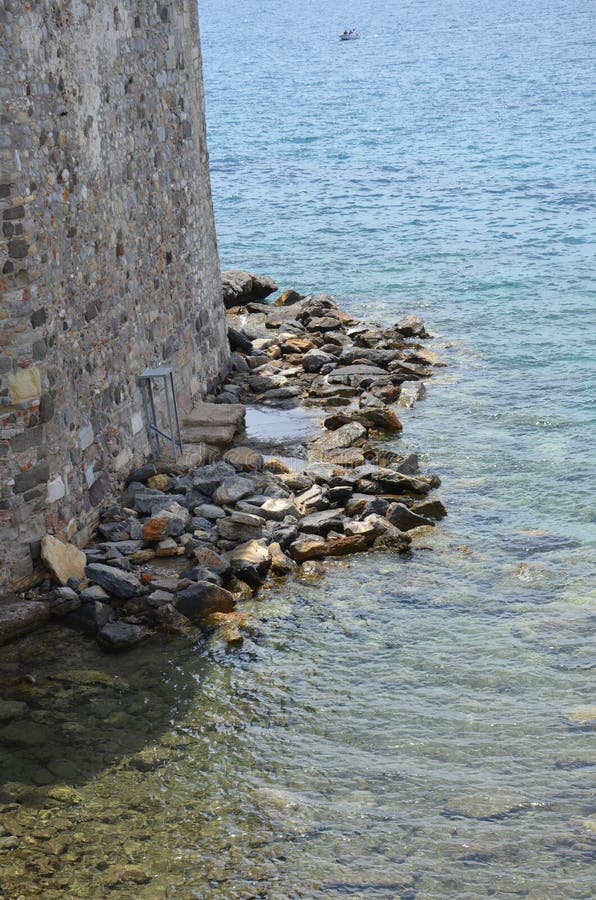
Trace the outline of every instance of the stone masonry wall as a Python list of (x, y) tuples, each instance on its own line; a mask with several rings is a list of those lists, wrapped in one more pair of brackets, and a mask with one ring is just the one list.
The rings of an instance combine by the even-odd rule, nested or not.
[(165, 364), (173, 366), (179, 405), (184, 410), (216, 380), (228, 354), (210, 190), (196, 0), (0, 0), (1, 67), (0, 184), (0, 589), (28, 585), (43, 535), (48, 532), (85, 544), (95, 524), (98, 509), (129, 469), (146, 455), (147, 445), (138, 378), (144, 367)]

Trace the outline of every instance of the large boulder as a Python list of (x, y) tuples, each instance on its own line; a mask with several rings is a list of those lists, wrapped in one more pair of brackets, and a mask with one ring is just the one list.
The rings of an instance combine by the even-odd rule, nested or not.
[(175, 595), (174, 603), (175, 609), (195, 624), (199, 624), (210, 615), (215, 612), (229, 612), (234, 609), (236, 602), (232, 594), (223, 588), (210, 582), (201, 582), (191, 585)]
[(86, 560), (85, 553), (72, 544), (65, 543), (50, 535), (45, 535), (41, 541), (41, 557), (46, 566), (61, 585), (66, 585), (70, 577), (79, 580), (84, 579)]
[(393, 525), (403, 531), (407, 531), (422, 526), (434, 526), (434, 521), (412, 511), (402, 503), (392, 503), (386, 511), (385, 516)]
[(120, 599), (129, 599), (138, 594), (141, 589), (141, 582), (136, 576), (130, 573), (114, 567), (98, 563), (93, 563), (85, 567), (85, 573), (88, 579), (106, 590), (111, 595)]
[(253, 300), (261, 300), (277, 290), (278, 286), (274, 280), (268, 277), (239, 270), (225, 270), (221, 274), (223, 300), (225, 307), (229, 309), (235, 306), (243, 305)]
[(425, 329), (422, 319), (413, 315), (406, 315), (393, 326), (395, 330), (405, 337), (410, 337), (429, 338), (430, 334)]

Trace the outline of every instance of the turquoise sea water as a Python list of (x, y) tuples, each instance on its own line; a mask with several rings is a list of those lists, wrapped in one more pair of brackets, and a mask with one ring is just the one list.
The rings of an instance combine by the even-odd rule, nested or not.
[[(316, 836), (285, 848), (288, 859), (276, 869), (290, 896), (400, 896), (398, 873), (413, 874), (412, 897), (490, 896), (589, 897), (589, 857), (577, 819), (589, 815), (593, 769), (566, 767), (565, 759), (585, 756), (588, 735), (569, 727), (564, 710), (593, 703), (596, 542), (596, 304), (594, 266), (596, 251), (596, 8), (588, 0), (377, 2), (240, 2), (230, 7), (203, 0), (201, 14), (213, 191), (222, 265), (272, 274), (283, 288), (330, 292), (355, 313), (387, 323), (410, 311), (422, 315), (450, 366), (430, 385), (428, 399), (407, 415), (401, 446), (421, 451), (426, 466), (440, 474), (449, 516), (427, 550), (407, 564), (368, 556), (327, 577), (325, 586), (293, 597), (292, 618), (277, 646), (275, 628), (258, 670), (287, 692), (286, 730), (266, 734), (243, 768), (249, 780), (270, 765), (269, 787), (295, 791), (308, 809)], [(523, 793), (524, 811), (449, 817), (450, 796)], [(355, 25), (362, 39), (341, 44), (336, 35)]]
[[(596, 820), (594, 808), (596, 478), (595, 125), (596, 12), (589, 0), (431, 0), (427, 2), (200, 0), (213, 191), (222, 265), (272, 274), (284, 288), (329, 292), (356, 314), (386, 323), (408, 312), (421, 314), (436, 339), (429, 344), (449, 362), (429, 384), (427, 399), (403, 415), (405, 432), (389, 446), (420, 451), (425, 469), (440, 473), (448, 516), (411, 559), (371, 553), (327, 565), (324, 574), (273, 587), (251, 606), (256, 628), (241, 650), (228, 651), (218, 644), (153, 643), (116, 658), (60, 628), (0, 649), (1, 696), (22, 711), (17, 734), (3, 723), (0, 750), (0, 890), (6, 898), (271, 898), (370, 898), (428, 900), (493, 897), (562, 900), (593, 897)], [(339, 43), (344, 27), (358, 27), (360, 41)]]

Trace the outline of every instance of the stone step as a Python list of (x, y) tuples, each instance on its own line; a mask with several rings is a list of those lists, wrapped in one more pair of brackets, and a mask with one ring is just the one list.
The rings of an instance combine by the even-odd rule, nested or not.
[(204, 443), (209, 445), (218, 447), (229, 446), (233, 442), (237, 429), (235, 425), (204, 424), (204, 425), (195, 424), (191, 426), (184, 426), (182, 430), (182, 436), (183, 444), (189, 443), (192, 444)]
[[(227, 426), (239, 430), (244, 429), (246, 409), (242, 404), (218, 404), (201, 401), (194, 405), (189, 415), (182, 419), (182, 428), (187, 428), (219, 426)], [(206, 438), (206, 443), (214, 443)]]

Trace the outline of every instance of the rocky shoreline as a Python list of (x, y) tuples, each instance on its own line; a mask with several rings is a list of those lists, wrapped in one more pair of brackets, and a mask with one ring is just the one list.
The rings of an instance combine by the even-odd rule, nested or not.
[[(96, 542), (83, 551), (49, 537), (43, 541), (42, 556), (53, 578), (12, 606), (12, 631), (14, 635), (50, 620), (93, 636), (108, 651), (126, 650), (161, 632), (187, 635), (194, 640), (212, 630), (231, 646), (239, 646), (250, 623), (242, 611), (242, 602), (254, 597), (268, 579), (288, 577), (300, 567), (318, 566), (323, 559), (373, 550), (410, 554), (413, 535), (424, 533), (446, 514), (441, 500), (427, 496), (440, 482), (436, 476), (419, 474), (416, 455), (404, 457), (381, 447), (377, 440), (403, 430), (395, 408), (411, 406), (424, 395), (424, 381), (442, 361), (420, 342), (430, 338), (420, 320), (410, 315), (388, 328), (362, 323), (340, 309), (332, 297), (318, 293), (307, 297), (285, 290), (272, 305), (262, 301), (278, 287), (272, 280), (243, 272), (225, 272), (222, 278), (232, 356), (230, 372), (216, 395), (208, 398), (183, 422), (185, 445), (193, 445), (180, 462), (156, 460), (131, 473), (119, 502), (103, 511)], [(306, 444), (289, 450), (270, 441), (268, 447), (247, 443), (244, 434), (246, 406), (285, 410), (298, 408), (321, 410), (322, 428)]]

